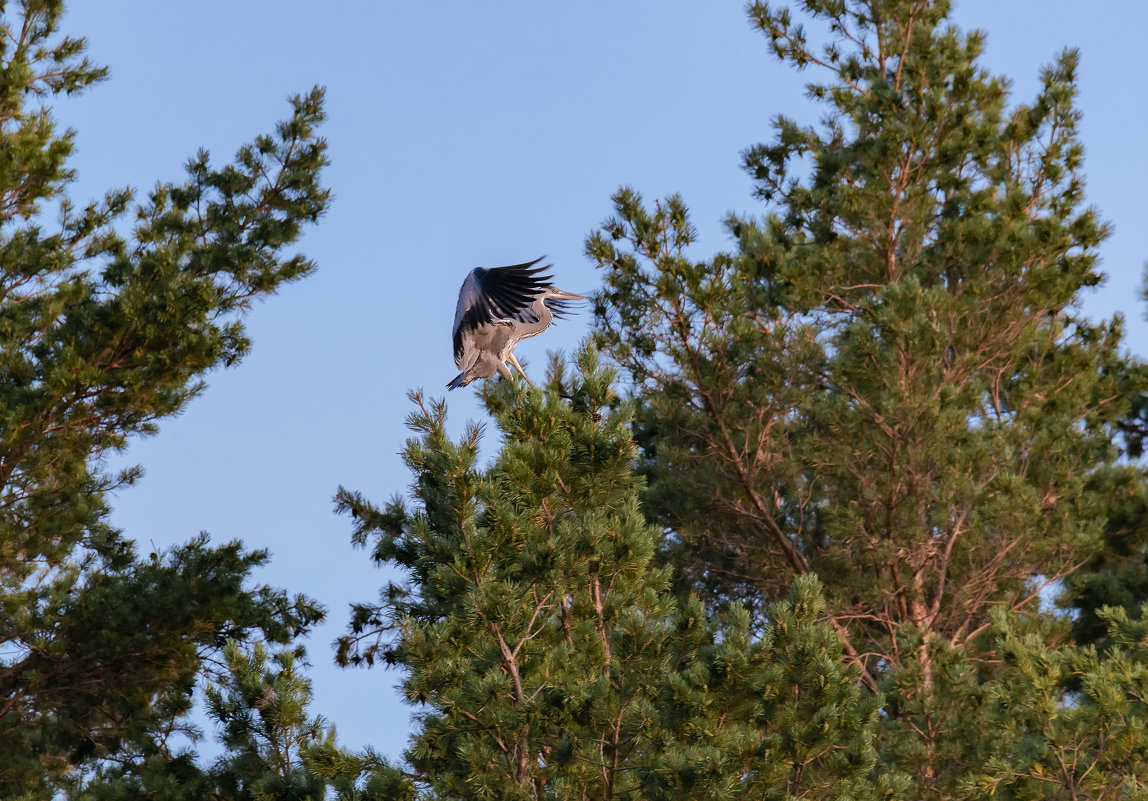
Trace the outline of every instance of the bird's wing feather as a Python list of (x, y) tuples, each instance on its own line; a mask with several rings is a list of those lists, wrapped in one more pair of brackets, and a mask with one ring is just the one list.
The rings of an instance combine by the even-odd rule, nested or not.
[(474, 274), (480, 290), (480, 298), (473, 308), (477, 311), (476, 319), (479, 324), (498, 319), (514, 319), (526, 322), (537, 322), (537, 317), (531, 309), (535, 297), (549, 286), (553, 279), (551, 275), (543, 275), (549, 266), (533, 268), (542, 258), (530, 262), (497, 268), (475, 270)]
[(542, 274), (551, 266), (533, 267), (545, 256), (530, 262), (488, 269), (478, 267), (469, 274), (461, 289), (453, 333), (453, 343), (456, 365), (462, 360), (466, 334), (483, 325), (502, 320), (513, 320), (529, 323), (536, 323), (539, 319), (531, 307), (536, 296), (550, 285), (553, 276)]

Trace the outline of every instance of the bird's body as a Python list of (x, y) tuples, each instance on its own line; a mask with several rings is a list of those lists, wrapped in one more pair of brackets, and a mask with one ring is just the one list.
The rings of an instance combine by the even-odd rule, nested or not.
[(477, 378), (488, 378), (498, 373), (507, 378), (511, 377), (507, 361), (529, 380), (512, 351), (520, 341), (543, 332), (551, 325), (555, 316), (560, 317), (569, 310), (569, 301), (585, 299), (581, 296), (559, 290), (550, 284), (551, 276), (542, 274), (550, 266), (534, 268), (541, 258), (532, 262), (489, 269), (476, 267), (464, 281), (459, 293), (453, 329), (454, 362), (462, 372), (446, 385), (451, 389), (465, 386)]

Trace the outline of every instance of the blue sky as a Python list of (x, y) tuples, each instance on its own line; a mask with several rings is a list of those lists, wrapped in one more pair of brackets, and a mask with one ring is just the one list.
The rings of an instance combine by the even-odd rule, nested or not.
[[(810, 122), (820, 114), (803, 96), (804, 80), (771, 60), (765, 41), (746, 24), (742, 0), (587, 2), (304, 3), (285, 0), (202, 0), (196, 3), (109, 0), (72, 4), (64, 31), (88, 37), (92, 58), (111, 68), (111, 80), (55, 107), (58, 120), (78, 130), (73, 197), (81, 201), (126, 184), (146, 192), (157, 180), (179, 180), (184, 162), (201, 146), (220, 164), (245, 142), (286, 116), (288, 95), (326, 85), (333, 206), (299, 248), (319, 263), (319, 273), (255, 309), (248, 322), (254, 350), (239, 367), (210, 375), (208, 391), (155, 437), (132, 444), (125, 460), (145, 467), (145, 479), (116, 497), (113, 521), (148, 549), (185, 541), (200, 532), (270, 549), (274, 558), (257, 579), (316, 597), (330, 614), (308, 642), (317, 711), (336, 722), (342, 744), (400, 755), (413, 711), (398, 700), (395, 672), (334, 668), (330, 643), (345, 629), (348, 603), (373, 599), (386, 577), (350, 545), (350, 521), (333, 515), (331, 498), (340, 483), (382, 503), (410, 481), (397, 455), (406, 437), (407, 389), (421, 387), (438, 396), (454, 373), (449, 332), (458, 286), (470, 268), (518, 262), (548, 254), (561, 288), (590, 293), (599, 281), (582, 252), (584, 237), (610, 213), (609, 194), (628, 183), (650, 199), (679, 191), (691, 208), (702, 254), (727, 247), (719, 222), (727, 212), (759, 213), (737, 154), (771, 135), (770, 120), (780, 112)], [(1147, 154), (1148, 108), (1141, 61), (1148, 3), (1109, 0), (1094, 15), (1065, 0), (967, 0), (956, 5), (956, 22), (988, 31), (986, 66), (1013, 79), (1014, 97), (1027, 101), (1035, 91), (1039, 69), (1067, 45), (1082, 49), (1080, 80), (1089, 200), (1115, 229), (1101, 251), (1109, 282), (1084, 305), (1093, 316), (1125, 315), (1130, 349), (1148, 355), (1148, 328), (1139, 294), (1141, 265), (1148, 257)], [(540, 372), (548, 349), (575, 347), (591, 323), (585, 311), (516, 351)], [(468, 389), (450, 395), (451, 430), (484, 416)]]

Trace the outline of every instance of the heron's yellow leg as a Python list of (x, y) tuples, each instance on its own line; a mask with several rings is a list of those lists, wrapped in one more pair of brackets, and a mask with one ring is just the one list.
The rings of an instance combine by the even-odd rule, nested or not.
[(533, 384), (518, 361), (515, 355), (511, 351), (507, 356), (508, 361), (513, 365), (528, 383)]

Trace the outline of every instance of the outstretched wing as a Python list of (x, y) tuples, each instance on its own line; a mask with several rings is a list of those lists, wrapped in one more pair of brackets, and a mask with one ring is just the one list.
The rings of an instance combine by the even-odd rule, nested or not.
[(462, 361), (466, 337), (478, 327), (499, 320), (531, 323), (538, 322), (538, 318), (531, 308), (536, 296), (550, 286), (553, 277), (544, 273), (551, 266), (535, 267), (545, 256), (533, 261), (521, 264), (487, 269), (478, 267), (469, 274), (460, 289), (453, 330), (453, 342), (456, 365)]
[(531, 308), (536, 296), (547, 288), (552, 282), (552, 276), (543, 274), (551, 265), (534, 268), (543, 257), (531, 262), (489, 269), (477, 268), (472, 272), (478, 289), (476, 301), (471, 308), (476, 326), (498, 319), (513, 319), (536, 323), (537, 319)]

